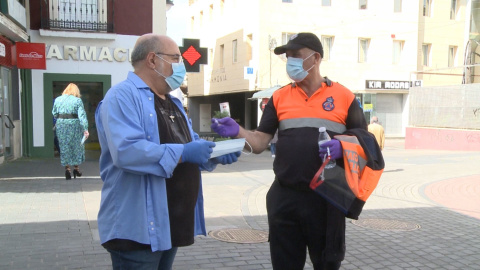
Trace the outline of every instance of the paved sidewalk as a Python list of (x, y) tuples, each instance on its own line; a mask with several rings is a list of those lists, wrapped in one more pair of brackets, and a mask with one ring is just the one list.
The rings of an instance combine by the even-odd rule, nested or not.
[[(480, 269), (480, 153), (424, 150), (403, 150), (403, 140), (387, 139), (385, 153), (386, 168), (379, 185), (366, 204), (359, 221), (347, 221), (347, 253), (341, 269)], [(65, 181), (58, 158), (44, 159), (23, 159), (0, 165), (0, 269), (111, 269), (110, 259), (107, 252), (99, 244), (96, 220), (102, 183), (98, 175), (98, 153), (91, 152), (82, 168), (84, 176), (77, 180)], [(236, 228), (268, 231), (264, 198), (273, 178), (272, 159), (267, 151), (259, 155), (243, 155), (236, 164), (218, 167), (216, 171), (203, 174), (206, 222), (208, 231)], [(247, 244), (223, 242), (207, 236), (197, 237), (194, 245), (179, 249), (173, 269), (271, 269), (268, 243)], [(314, 269), (308, 263), (304, 269)]]

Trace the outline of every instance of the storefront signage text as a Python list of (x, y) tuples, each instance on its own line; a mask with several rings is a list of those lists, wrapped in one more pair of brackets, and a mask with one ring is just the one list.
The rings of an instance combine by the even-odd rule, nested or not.
[(46, 68), (45, 47), (45, 43), (36, 43), (16, 42), (16, 59), (17, 63), (16, 64), (18, 68), (23, 69), (41, 69), (45, 70)]
[(394, 81), (374, 80), (366, 80), (366, 89), (408, 89), (411, 87), (422, 86), (421, 81)]
[(227, 77), (225, 72), (225, 68), (219, 68), (221, 69), (214, 70), (212, 73), (210, 82), (213, 83), (225, 81), (227, 80)]
[(93, 46), (78, 46), (64, 45), (63, 50), (57, 45), (53, 44), (49, 46), (46, 58), (51, 59), (55, 58), (59, 60), (67, 60), (71, 59), (77, 61), (107, 61), (111, 62), (116, 61), (118, 62), (131, 61), (131, 50), (124, 48), (95, 47)]
[(382, 81), (366, 80), (366, 89), (409, 89), (410, 87), (410, 82), (408, 81)]

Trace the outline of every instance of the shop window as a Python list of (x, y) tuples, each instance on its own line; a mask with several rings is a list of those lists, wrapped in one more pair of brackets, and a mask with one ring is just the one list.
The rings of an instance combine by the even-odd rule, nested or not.
[(427, 17), (431, 17), (432, 0), (423, 0), (423, 16)]
[(423, 66), (429, 66), (430, 64), (430, 54), (429, 56), (431, 49), (431, 44), (424, 44), (423, 43), (422, 48)]
[(394, 0), (394, 11), (395, 13), (399, 13), (402, 12), (402, 0)]
[(404, 41), (394, 40), (393, 43), (393, 59), (392, 63), (395, 64), (399, 64), (400, 62), (403, 49)]
[(451, 67), (455, 66), (456, 57), (457, 51), (457, 46), (449, 46), (448, 59), (448, 67)]
[(451, 0), (450, 18), (451, 20), (455, 20), (456, 19), (457, 5), (457, 0)]
[(219, 56), (220, 68), (223, 68), (224, 66), (224, 45), (222, 45), (224, 44), (220, 45)]
[(333, 45), (334, 37), (332, 36), (322, 36), (322, 42), (324, 53), (323, 60), (331, 60), (331, 56)]
[(369, 45), (370, 40), (368, 39), (361, 38), (359, 39), (358, 50), (358, 62), (361, 63), (367, 62), (368, 51)]
[(237, 54), (238, 50), (237, 43), (238, 43), (236, 39), (232, 41), (232, 61), (233, 63), (237, 63), (238, 61)]
[(367, 0), (359, 0), (359, 9), (367, 9)]

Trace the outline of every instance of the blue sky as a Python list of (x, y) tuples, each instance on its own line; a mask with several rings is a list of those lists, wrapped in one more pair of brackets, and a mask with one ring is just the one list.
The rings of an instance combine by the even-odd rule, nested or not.
[(187, 30), (188, 16), (186, 12), (188, 5), (188, 0), (174, 0), (174, 5), (167, 13), (167, 35), (176, 41), (179, 46), (183, 46), (183, 38), (188, 38), (186, 35)]

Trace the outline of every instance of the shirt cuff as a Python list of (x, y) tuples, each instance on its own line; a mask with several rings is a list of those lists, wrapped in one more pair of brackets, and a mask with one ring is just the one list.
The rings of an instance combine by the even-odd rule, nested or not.
[(160, 160), (159, 163), (160, 166), (163, 171), (163, 176), (164, 174), (167, 178), (171, 178), (173, 174), (174, 169), (175, 169), (179, 162), (184, 149), (184, 145), (182, 144), (165, 144), (165, 150), (164, 154)]

